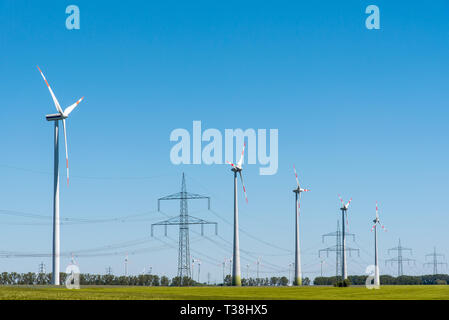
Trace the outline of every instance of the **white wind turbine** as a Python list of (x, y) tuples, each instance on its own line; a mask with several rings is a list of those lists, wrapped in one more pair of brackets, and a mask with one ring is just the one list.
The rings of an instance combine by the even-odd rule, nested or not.
[(378, 287), (379, 285), (380, 287), (380, 278), (378, 260), (378, 254), (377, 235), (377, 225), (379, 224), (384, 231), (386, 231), (385, 227), (380, 223), (378, 212), (378, 204), (376, 200), (376, 218), (373, 220), (374, 224), (371, 230), (372, 232), (374, 229), (375, 247), (375, 272), (374, 285)]
[(67, 173), (67, 184), (69, 184), (69, 176), (68, 153), (67, 141), (66, 124), (66, 120), (70, 114), (78, 105), (83, 99), (83, 97), (73, 104), (68, 107), (63, 111), (48, 82), (39, 67), (38, 68), (49, 90), (58, 113), (49, 115), (46, 116), (47, 121), (54, 121), (55, 125), (54, 140), (54, 196), (53, 225), (53, 235), (52, 272), (52, 281), (54, 285), (60, 285), (60, 231), (59, 198), (59, 119), (63, 122), (65, 146)]
[(302, 284), (301, 264), (300, 255), (300, 247), (299, 228), (300, 206), (300, 197), (302, 192), (307, 192), (311, 190), (307, 189), (304, 189), (300, 187), (298, 176), (296, 171), (295, 166), (293, 166), (297, 184), (297, 188), (292, 191), (295, 193), (295, 276), (294, 285), (298, 286)]
[(346, 254), (346, 250), (345, 227), (345, 222), (344, 224), (345, 217), (345, 213), (346, 215), (346, 221), (348, 225), (347, 215), (347, 211), (352, 200), (352, 197), (345, 205), (343, 199), (338, 195), (342, 205), (340, 209), (342, 213), (342, 267), (341, 265), (342, 271), (342, 276), (343, 280), (347, 279), (347, 275)]
[(244, 151), (247, 143), (244, 143), (243, 149), (239, 160), (237, 164), (232, 163), (227, 161), (233, 168), (231, 169), (234, 173), (234, 238), (233, 255), (232, 286), (241, 286), (240, 258), (239, 249), (238, 216), (237, 188), (237, 173), (239, 173), (242, 184), (246, 202), (248, 202), (246, 191), (242, 175), (242, 167), (244, 156)]
[(201, 260), (199, 259), (196, 260), (198, 264), (198, 283), (200, 283), (200, 274), (201, 264)]

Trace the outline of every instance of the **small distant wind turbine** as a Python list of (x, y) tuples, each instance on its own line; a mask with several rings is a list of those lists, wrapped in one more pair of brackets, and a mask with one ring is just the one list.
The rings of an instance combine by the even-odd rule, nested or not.
[(198, 265), (198, 283), (200, 283), (200, 275), (201, 261), (200, 259), (195, 260), (197, 261)]
[(297, 184), (297, 188), (292, 191), (295, 193), (295, 272), (294, 285), (302, 285), (301, 261), (300, 258), (300, 247), (299, 228), (300, 206), (300, 196), (302, 192), (307, 192), (311, 190), (307, 189), (304, 189), (300, 187), (299, 181), (295, 166), (293, 165), (296, 180)]
[(241, 286), (240, 258), (239, 249), (238, 216), (237, 186), (237, 172), (240, 176), (241, 182), (242, 184), (246, 202), (248, 203), (247, 196), (242, 174), (242, 166), (243, 162), (246, 143), (244, 143), (243, 149), (239, 160), (237, 164), (232, 163), (227, 161), (233, 168), (231, 169), (234, 173), (234, 240), (233, 255), (232, 286)]
[(345, 243), (346, 239), (345, 238), (345, 222), (344, 224), (345, 218), (345, 213), (346, 215), (346, 221), (348, 224), (347, 215), (347, 211), (352, 200), (352, 197), (345, 205), (343, 200), (339, 194), (338, 196), (341, 202), (341, 207), (340, 209), (342, 213), (342, 267), (342, 272), (343, 280), (348, 278), (347, 277), (346, 254), (346, 250)]
[(128, 276), (128, 253), (126, 253), (125, 260), (124, 259), (125, 272), (125, 276)]
[(378, 212), (378, 204), (376, 200), (376, 217), (373, 221), (374, 224), (371, 230), (372, 232), (374, 229), (375, 249), (375, 272), (374, 285), (376, 286), (380, 286), (380, 278), (378, 260), (378, 254), (377, 235), (377, 225), (380, 225), (383, 230), (386, 231), (385, 227), (380, 223)]
[(67, 184), (69, 184), (69, 175), (68, 152), (67, 141), (66, 124), (66, 120), (71, 113), (85, 97), (83, 97), (73, 104), (68, 107), (63, 111), (49, 84), (40, 68), (38, 67), (39, 71), (47, 86), (51, 95), (57, 111), (57, 114), (51, 114), (46, 116), (47, 121), (54, 121), (55, 125), (54, 144), (54, 205), (53, 228), (53, 241), (52, 266), (53, 268), (52, 281), (55, 286), (60, 284), (60, 239), (59, 196), (59, 120), (62, 120), (64, 132), (67, 173)]

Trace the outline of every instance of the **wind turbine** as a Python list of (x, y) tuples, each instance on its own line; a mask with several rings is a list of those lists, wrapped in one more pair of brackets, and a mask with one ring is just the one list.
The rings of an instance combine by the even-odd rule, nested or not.
[(295, 193), (295, 272), (294, 285), (302, 285), (302, 281), (300, 253), (300, 248), (299, 227), (300, 205), (300, 196), (302, 192), (307, 192), (311, 190), (307, 189), (304, 189), (300, 187), (298, 176), (294, 164), (293, 166), (297, 184), (297, 188), (292, 191)]
[(192, 257), (191, 272), (191, 279), (194, 280), (194, 265), (197, 260), (193, 258)]
[(127, 252), (125, 258), (124, 262), (125, 272), (125, 277), (128, 276), (128, 253)]
[(342, 213), (342, 267), (342, 274), (343, 280), (347, 279), (347, 271), (346, 260), (345, 233), (345, 222), (344, 224), (345, 218), (345, 213), (346, 215), (346, 220), (348, 224), (347, 215), (347, 211), (352, 200), (352, 197), (345, 205), (343, 199), (342, 199), (339, 194), (338, 196), (341, 202), (341, 207), (340, 209)]
[(47, 121), (54, 121), (55, 125), (54, 140), (54, 194), (53, 201), (54, 199), (53, 222), (53, 236), (52, 273), (52, 281), (54, 285), (60, 285), (60, 224), (59, 201), (59, 120), (62, 120), (63, 123), (65, 146), (67, 173), (67, 186), (69, 183), (69, 175), (68, 152), (67, 141), (66, 124), (66, 120), (70, 114), (84, 98), (83, 97), (68, 107), (63, 111), (49, 84), (40, 68), (38, 67), (39, 71), (47, 86), (51, 95), (57, 111), (57, 114), (51, 114), (46, 116)]
[(372, 231), (374, 230), (375, 250), (375, 269), (374, 286), (380, 287), (380, 278), (378, 260), (378, 254), (377, 235), (377, 225), (379, 224), (384, 231), (387, 231), (384, 227), (380, 222), (378, 212), (378, 204), (376, 200), (376, 218), (373, 220), (374, 224), (371, 230)]
[(227, 161), (233, 168), (231, 169), (234, 173), (234, 236), (233, 257), (233, 261), (232, 286), (241, 286), (240, 258), (239, 249), (239, 244), (238, 221), (238, 213), (237, 190), (237, 173), (239, 173), (242, 184), (246, 202), (248, 203), (248, 201), (245, 187), (242, 174), (242, 167), (244, 156), (244, 151), (246, 146), (246, 142), (244, 144), (240, 159), (237, 164), (232, 163)]

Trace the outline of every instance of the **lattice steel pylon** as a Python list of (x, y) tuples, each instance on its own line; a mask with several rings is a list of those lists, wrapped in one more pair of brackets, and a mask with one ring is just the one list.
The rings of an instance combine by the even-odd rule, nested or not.
[(444, 258), (444, 255), (436, 252), (436, 247), (434, 247), (434, 249), (433, 253), (429, 254), (426, 255), (426, 260), (428, 256), (432, 258), (432, 262), (425, 262), (423, 266), (433, 265), (433, 274), (436, 275), (438, 274), (438, 265), (442, 265), (447, 266), (447, 263), (438, 261), (438, 257), (440, 257)]
[(178, 274), (177, 274), (182, 282), (185, 277), (192, 278), (190, 266), (191, 259), (190, 258), (189, 231), (189, 225), (197, 224), (201, 225), (201, 236), (204, 232), (204, 224), (215, 224), (215, 233), (217, 234), (217, 222), (211, 222), (188, 215), (188, 200), (208, 199), (208, 209), (210, 209), (210, 197), (192, 193), (188, 193), (186, 189), (185, 176), (183, 172), (182, 179), (182, 183), (181, 192), (166, 196), (158, 199), (158, 211), (160, 211), (160, 201), (165, 200), (180, 200), (180, 215), (167, 220), (155, 223), (151, 225), (151, 236), (153, 236), (153, 230), (154, 226), (165, 226), (165, 235), (167, 235), (167, 226), (172, 225), (179, 225), (179, 238), (178, 261)]
[(393, 258), (385, 261), (386, 266), (388, 262), (392, 263), (390, 264), (397, 263), (398, 269), (398, 276), (402, 276), (403, 274), (403, 262), (407, 262), (408, 263), (413, 261), (415, 264), (415, 260), (413, 259), (403, 257), (403, 251), (409, 251), (411, 255), (412, 253), (412, 249), (410, 248), (406, 248), (401, 246), (401, 241), (399, 238), (398, 246), (393, 248), (388, 249), (388, 253), (390, 253), (390, 251), (397, 251), (397, 258)]
[[(325, 237), (334, 236), (336, 237), (336, 245), (323, 249), (319, 249), (319, 257), (321, 257), (321, 252), (326, 252), (328, 258), (330, 252), (336, 252), (336, 279), (343, 279), (344, 275), (342, 273), (342, 263), (341, 265), (343, 251), (342, 242), (342, 230), (340, 229), (339, 220), (337, 220), (337, 228), (336, 232), (333, 232), (322, 235), (322, 240), (324, 244)], [(345, 251), (351, 255), (352, 250), (357, 252), (359, 256), (359, 249), (356, 249), (345, 246)], [(352, 237), (355, 241), (355, 234), (351, 233), (345, 232), (345, 235)]]

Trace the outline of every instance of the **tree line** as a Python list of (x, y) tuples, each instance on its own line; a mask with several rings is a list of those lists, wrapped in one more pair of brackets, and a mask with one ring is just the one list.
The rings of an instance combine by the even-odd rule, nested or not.
[[(245, 278), (241, 279), (241, 282), (242, 286), (287, 286), (289, 282), (288, 278), (284, 276), (283, 277), (257, 278)], [(224, 285), (226, 286), (230, 286), (232, 282), (232, 277), (229, 275), (227, 275), (224, 280)], [(302, 284), (305, 285), (310, 285), (311, 281), (308, 277), (302, 279)]]
[[(153, 275), (148, 274), (124, 276), (118, 276), (107, 274), (103, 275), (97, 274), (80, 274), (80, 285), (109, 285), (132, 286), (197, 286), (206, 285), (206, 283), (199, 283), (188, 277), (172, 277)], [(449, 274), (439, 274), (435, 275), (407, 276), (407, 275), (396, 277), (388, 275), (380, 275), (380, 281), (382, 285), (418, 285), (449, 284)], [(52, 282), (52, 273), (28, 273), (4, 272), (0, 274), (0, 285), (50, 285)], [(284, 275), (283, 277), (257, 278), (242, 278), (242, 286), (288, 286), (289, 280)], [(316, 277), (313, 282), (314, 285), (325, 285), (332, 286), (340, 280), (334, 277)], [(365, 285), (367, 275), (359, 276), (347, 276), (352, 285)], [(232, 282), (231, 276), (227, 275), (224, 279), (224, 283), (217, 284), (221, 286), (230, 286)], [(60, 273), (60, 282), (64, 285), (67, 275), (67, 273)], [(310, 278), (302, 278), (303, 285), (311, 285)]]
[[(102, 275), (98, 274), (79, 274), (80, 285), (109, 285), (132, 286), (195, 286), (206, 285), (206, 283), (199, 283), (188, 277), (174, 277), (171, 279), (166, 276), (162, 276), (145, 274), (140, 275), (118, 276), (107, 274)], [(4, 272), (0, 274), (0, 285), (52, 285), (52, 273), (28, 273)], [(246, 278), (242, 279), (242, 286), (288, 286), (289, 280), (284, 276), (282, 277), (258, 278)], [(217, 284), (220, 286), (230, 286), (232, 282), (231, 276), (227, 275), (223, 283)], [(64, 284), (67, 278), (67, 273), (60, 273), (60, 283)], [(303, 278), (303, 285), (308, 285), (312, 282), (307, 278)]]
[[(164, 276), (160, 277), (156, 275), (117, 276), (106, 274), (107, 275), (91, 274), (80, 274), (80, 285), (111, 285), (134, 286), (163, 286), (176, 285), (176, 277), (170, 280), (168, 277)], [(4, 272), (0, 274), (0, 285), (48, 285), (52, 284), (52, 273), (34, 273), (30, 272), (28, 273)], [(64, 284), (67, 277), (67, 273), (60, 273), (60, 283)], [(194, 285), (194, 282), (190, 280), (189, 285)]]
[[(439, 274), (435, 275), (430, 275), (410, 276), (406, 275), (395, 277), (388, 275), (380, 275), (380, 283), (384, 285), (427, 285), (442, 284), (446, 285), (449, 284), (449, 275), (445, 274)], [(316, 277), (314, 280), (314, 285), (333, 285), (339, 281), (336, 276), (331, 277)], [(362, 276), (348, 276), (350, 284), (355, 285), (365, 285), (368, 275), (364, 275)]]

